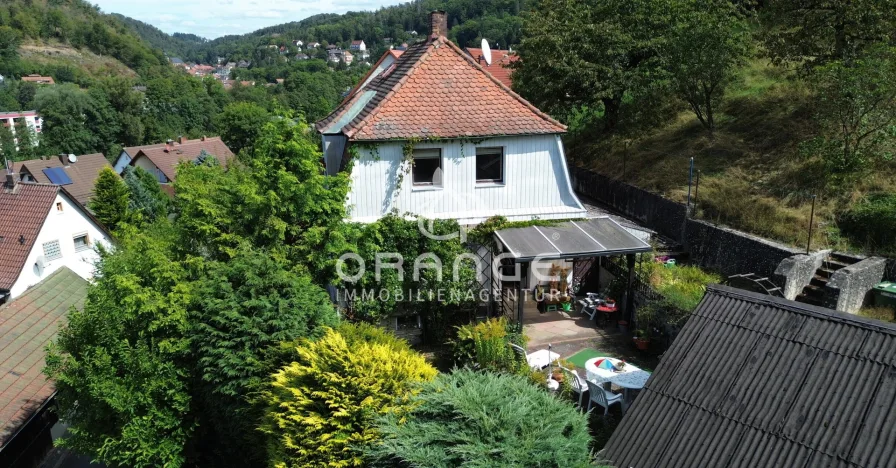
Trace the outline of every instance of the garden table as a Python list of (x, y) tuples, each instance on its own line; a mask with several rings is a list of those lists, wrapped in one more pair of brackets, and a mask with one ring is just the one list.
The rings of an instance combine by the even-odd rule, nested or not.
[(651, 374), (630, 363), (626, 363), (622, 371), (616, 371), (599, 367), (598, 368), (597, 363), (602, 360), (608, 360), (615, 366), (619, 366), (620, 360), (607, 357), (597, 357), (587, 361), (585, 365), (587, 379), (593, 382), (601, 385), (608, 384), (613, 384), (623, 388), (623, 393), (626, 406), (631, 402), (630, 394), (629, 390), (643, 388)]

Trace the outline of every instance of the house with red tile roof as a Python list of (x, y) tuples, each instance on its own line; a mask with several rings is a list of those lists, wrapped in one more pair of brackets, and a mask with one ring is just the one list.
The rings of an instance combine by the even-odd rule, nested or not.
[(23, 182), (34, 182), (42, 184), (52, 184), (57, 180), (53, 172), (60, 169), (68, 179), (60, 181), (67, 193), (80, 203), (85, 206), (94, 193), (94, 186), (101, 170), (107, 167), (112, 167), (102, 153), (91, 154), (78, 156), (61, 154), (32, 160), (13, 162), (13, 170), (18, 173)]
[(70, 269), (62, 267), (9, 303), (0, 308), (0, 336), (2, 340), (0, 347), (0, 466), (37, 466), (40, 458), (53, 446), (50, 432), (59, 419), (52, 409), (55, 393), (54, 384), (43, 373), (47, 346), (52, 342), (67, 319), (67, 313), (71, 307), (82, 309), (87, 295), (89, 283)]
[(95, 247), (99, 245), (111, 247), (112, 238), (104, 226), (98, 221), (61, 185), (28, 183), (20, 181), (16, 173), (8, 170), (0, 194), (0, 284), (0, 302), (17, 297), (30, 287), (40, 282), (56, 270), (66, 266), (84, 279), (92, 278), (99, 255)]
[(25, 82), (32, 82), (41, 85), (54, 85), (55, 83), (54, 78), (47, 76), (43, 76), (36, 74), (31, 74), (22, 77), (21, 80)]
[(432, 218), (455, 219), (462, 224), (476, 224), (492, 216), (501, 215), (513, 220), (582, 218), (587, 213), (572, 190), (561, 139), (567, 128), (532, 105), (487, 71), (472, 57), (447, 39), (447, 18), (444, 12), (434, 12), (431, 16), (434, 33), (411, 46), (387, 66), (377, 66), (336, 110), (315, 125), (321, 134), (327, 172), (351, 171), (352, 188), (347, 201), (351, 220), (371, 223), (394, 210)]
[(139, 166), (155, 175), (161, 184), (167, 184), (174, 180), (177, 164), (181, 161), (194, 161), (202, 154), (214, 157), (224, 164), (230, 161), (235, 155), (219, 137), (207, 137), (191, 140), (181, 137), (176, 140), (170, 140), (164, 143), (132, 147), (124, 147), (113, 168), (120, 174), (130, 165)]
[(512, 87), (511, 72), (510, 64), (518, 60), (518, 56), (514, 54), (509, 50), (503, 50), (491, 49), (491, 64), (487, 63), (485, 57), (481, 48), (471, 48), (469, 47), (464, 50), (479, 63), (478, 64), (509, 88)]

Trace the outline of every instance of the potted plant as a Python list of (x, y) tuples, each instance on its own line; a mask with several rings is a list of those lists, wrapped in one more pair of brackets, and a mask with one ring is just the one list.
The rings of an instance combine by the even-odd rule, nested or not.
[(556, 381), (562, 383), (564, 379), (564, 374), (560, 367), (568, 369), (573, 369), (574, 365), (570, 362), (566, 360), (562, 359), (558, 359), (554, 364), (552, 368), (551, 374), (551, 378)]
[(638, 329), (635, 333), (633, 340), (637, 348), (642, 351), (646, 351), (648, 349), (650, 342), (650, 337), (648, 331), (644, 329)]
[(628, 321), (624, 320), (619, 320), (617, 323), (619, 329), (621, 333), (626, 334), (628, 333), (628, 328), (629, 324)]

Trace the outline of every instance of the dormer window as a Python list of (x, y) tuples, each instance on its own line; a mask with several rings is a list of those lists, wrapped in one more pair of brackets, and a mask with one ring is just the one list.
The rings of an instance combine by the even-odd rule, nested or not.
[(441, 149), (436, 148), (434, 149), (415, 149), (413, 152), (413, 164), (412, 173), (413, 185), (418, 186), (442, 186), (442, 164)]

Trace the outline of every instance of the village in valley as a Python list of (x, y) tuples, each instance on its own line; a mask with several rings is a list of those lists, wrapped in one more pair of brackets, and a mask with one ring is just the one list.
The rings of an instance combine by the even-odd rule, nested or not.
[(874, 1), (859, 30), (832, 38), (818, 24), (836, 14), (810, 0), (796, 16), (789, 1), (745, 5), (727, 0), (589, 4), (582, 2), (493, 0), (466, 10), (451, 0), (421, 0), (368, 12), (326, 15), (218, 40), (175, 34), (87, 3), (34, 5), (16, 0), (0, 15), (0, 151), (4, 164), (0, 203), (0, 467), (191, 467), (195, 466), (358, 467), (891, 467), (896, 418), (896, 167), (889, 156), (896, 113), (896, 8)]

